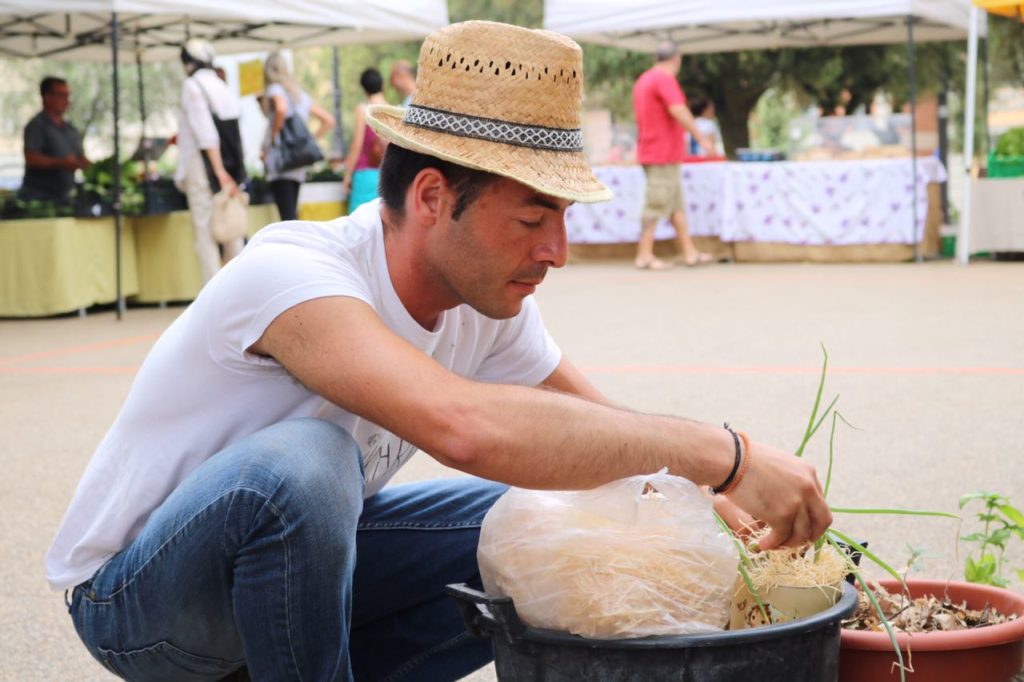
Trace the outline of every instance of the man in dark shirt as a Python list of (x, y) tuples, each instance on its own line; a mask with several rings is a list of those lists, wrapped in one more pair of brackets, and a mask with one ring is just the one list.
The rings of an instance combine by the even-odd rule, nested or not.
[(21, 199), (42, 199), (54, 201), (67, 200), (73, 187), (75, 170), (88, 167), (90, 163), (83, 154), (80, 133), (63, 118), (70, 104), (70, 90), (66, 80), (54, 77), (47, 77), (42, 80), (40, 87), (44, 109), (29, 121), (24, 131), (25, 175), (19, 195)]

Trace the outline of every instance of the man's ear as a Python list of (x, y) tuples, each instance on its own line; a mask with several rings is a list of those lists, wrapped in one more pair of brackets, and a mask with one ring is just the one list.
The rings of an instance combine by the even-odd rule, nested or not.
[(412, 182), (406, 198), (407, 204), (406, 209), (407, 213), (411, 212), (420, 224), (431, 226), (435, 224), (446, 215), (450, 218), (453, 202), (450, 188), (444, 175), (435, 168), (425, 168), (418, 173)]

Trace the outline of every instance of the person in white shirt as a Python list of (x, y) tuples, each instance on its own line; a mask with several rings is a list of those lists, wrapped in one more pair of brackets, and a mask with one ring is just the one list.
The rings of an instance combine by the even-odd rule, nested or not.
[(701, 146), (693, 136), (689, 136), (690, 146), (690, 156), (723, 156), (724, 152), (718, 124), (716, 118), (714, 103), (710, 99), (700, 96), (690, 101), (690, 109), (695, 121), (696, 127), (711, 144), (713, 148), (713, 152)]
[[(71, 591), (69, 611), (89, 653), (118, 676), (141, 680), (219, 680), (244, 670), (255, 680), (457, 680), (491, 659), (490, 643), (468, 635), (444, 586), (455, 581), (480, 586), (476, 550), (482, 517), (508, 486), (578, 490), (661, 468), (719, 490), (717, 508), (730, 521), (759, 519), (773, 529), (761, 546), (798, 545), (822, 534), (832, 520), (813, 467), (787, 453), (708, 424), (635, 412), (612, 405), (562, 353), (545, 329), (532, 293), (568, 256), (564, 215), (571, 203), (607, 200), (611, 193), (593, 175), (581, 146), (582, 54), (575, 42), (550, 32), (477, 21), (451, 25), (428, 36), (421, 49), (417, 92), (409, 108), (369, 107), (368, 124), (390, 141), (381, 170), (381, 198), (334, 222), (283, 222), (264, 229), (218, 273), (156, 343), (142, 366), (120, 413), (90, 461), (45, 561), (51, 587)], [(383, 487), (418, 450), (471, 477)]]
[(214, 218), (214, 194), (222, 190), (231, 196), (240, 191), (239, 184), (246, 177), (239, 129), (240, 103), (214, 69), (215, 52), (209, 42), (192, 38), (181, 49), (181, 60), (187, 75), (182, 87), (177, 140), (179, 156), (174, 184), (186, 195), (195, 231), (195, 248), (198, 255), (204, 283), (209, 281), (225, 262), (238, 255), (245, 243), (241, 237), (223, 244), (223, 259), (220, 246), (214, 238), (211, 225)]

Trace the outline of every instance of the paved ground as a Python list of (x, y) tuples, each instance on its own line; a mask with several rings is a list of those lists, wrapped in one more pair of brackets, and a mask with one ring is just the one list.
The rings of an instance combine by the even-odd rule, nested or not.
[[(634, 408), (717, 422), (727, 419), (759, 438), (791, 448), (798, 444), (814, 393), (822, 343), (828, 347), (833, 363), (827, 394), (841, 393), (840, 410), (859, 430), (841, 430), (831, 501), (838, 506), (894, 505), (955, 511), (959, 494), (983, 487), (999, 489), (1024, 504), (1021, 410), (1024, 387), (1024, 265), (1006, 263), (894, 265), (722, 265), (660, 273), (637, 272), (626, 264), (574, 265), (553, 274), (538, 295), (547, 324), (568, 355), (611, 397)], [(77, 642), (60, 595), (49, 593), (42, 572), (43, 556), (90, 453), (111, 422), (148, 347), (181, 309), (132, 309), (120, 323), (107, 311), (82, 319), (0, 320), (0, 477), (0, 585), (0, 680), (110, 680)], [(871, 542), (876, 551), (898, 563), (909, 557), (908, 546), (924, 551), (920, 572), (936, 577), (959, 576), (955, 523), (935, 520), (845, 517), (836, 526)], [(399, 481), (436, 476), (445, 472), (422, 454), (400, 474)], [(824, 466), (825, 439), (818, 439), (808, 452), (813, 462)], [(477, 682), (494, 679), (487, 669), (471, 678)], [(1011, 557), (1024, 566), (1020, 551)]]

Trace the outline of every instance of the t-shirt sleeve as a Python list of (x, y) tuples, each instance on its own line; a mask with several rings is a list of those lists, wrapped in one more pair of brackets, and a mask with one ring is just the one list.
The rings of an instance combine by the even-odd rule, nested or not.
[(373, 298), (368, 284), (354, 263), (294, 244), (270, 242), (252, 245), (206, 286), (212, 286), (207, 312), (210, 330), (209, 349), (213, 358), (222, 364), (242, 369), (269, 362), (244, 352), (260, 338), (272, 322), (285, 311), (305, 301), (332, 296), (344, 296), (359, 299), (374, 307)]
[(501, 328), (494, 341), (491, 351), (485, 358), (474, 377), (480, 381), (535, 386), (544, 381), (556, 368), (561, 359), (561, 351), (544, 326), (539, 309), (534, 298), (525, 299), (520, 314), (501, 323)]
[(658, 96), (667, 107), (679, 104), (686, 104), (686, 98), (677, 80), (671, 76), (666, 76), (657, 80), (657, 90)]

